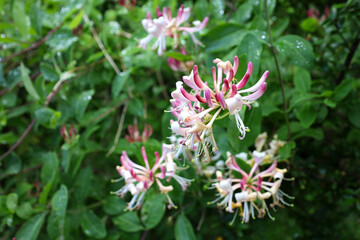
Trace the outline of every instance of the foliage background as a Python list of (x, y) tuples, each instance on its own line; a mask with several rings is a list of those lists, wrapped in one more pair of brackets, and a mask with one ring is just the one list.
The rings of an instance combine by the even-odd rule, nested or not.
[[(18, 140), (22, 140), (15, 150), (1, 160), (0, 179), (0, 231), (3, 239), (131, 239), (261, 239), (360, 239), (359, 164), (360, 127), (359, 68), (359, 1), (323, 1), (267, 1), (269, 17), (265, 15), (264, 1), (157, 1), (138, 1), (135, 7), (127, 9), (116, 1), (94, 0), (0, 0), (0, 145), (0, 153), (5, 154)], [(206, 203), (214, 198), (214, 192), (203, 191), (206, 181), (198, 179), (185, 194), (178, 188), (172, 196), (179, 209), (165, 211), (163, 198), (156, 193), (148, 194), (147, 201), (140, 212), (125, 212), (126, 202), (108, 193), (121, 187), (121, 183), (110, 183), (118, 177), (115, 168), (124, 149), (135, 159), (141, 146), (145, 145), (149, 155), (160, 148), (161, 142), (168, 142), (170, 113), (163, 113), (169, 106), (169, 94), (175, 87), (175, 82), (188, 73), (174, 72), (168, 67), (166, 57), (159, 57), (152, 49), (144, 50), (137, 47), (138, 41), (147, 35), (140, 25), (148, 10), (154, 17), (156, 6), (170, 6), (174, 15), (181, 2), (192, 9), (191, 20), (201, 20), (207, 15), (211, 19), (200, 37), (205, 47), (195, 49), (189, 39), (185, 38), (188, 56), (177, 55), (168, 45), (167, 55), (182, 60), (194, 60), (203, 75), (210, 74), (213, 59), (217, 57), (226, 60), (238, 55), (240, 59), (239, 77), (244, 73), (247, 62), (251, 60), (255, 64), (251, 82), (255, 82), (265, 70), (270, 70), (267, 90), (257, 106), (246, 114), (245, 121), (251, 130), (243, 142), (239, 142), (233, 132), (234, 123), (228, 120), (220, 121), (215, 131), (224, 158), (226, 151), (237, 153), (251, 148), (257, 135), (265, 131), (289, 142), (282, 151), (282, 166), (287, 167), (295, 181), (285, 183), (284, 190), (295, 197), (293, 208), (279, 209), (274, 215), (276, 222), (264, 217), (243, 225), (240, 220), (229, 226), (232, 216)], [(128, 143), (124, 138), (127, 126), (134, 123), (134, 118), (141, 125), (148, 122), (155, 129), (151, 139), (145, 143)], [(100, 49), (84, 18), (85, 14), (89, 17), (104, 46), (121, 70), (121, 74), (116, 74)], [(277, 71), (267, 30), (267, 18), (270, 24), (274, 46), (284, 87), (287, 109), (285, 113)], [(321, 15), (327, 5), (331, 10), (326, 20), (307, 18), (307, 9), (318, 9)], [(66, 142), (61, 137), (60, 128), (63, 124), (76, 128), (77, 136)], [(118, 142), (114, 141), (121, 120), (124, 128)], [(191, 178), (198, 178), (190, 167), (184, 174)], [(290, 136), (287, 130), (285, 114), (289, 120)], [(105, 157), (114, 144), (114, 152)], [(26, 138), (20, 138), (25, 131)]]

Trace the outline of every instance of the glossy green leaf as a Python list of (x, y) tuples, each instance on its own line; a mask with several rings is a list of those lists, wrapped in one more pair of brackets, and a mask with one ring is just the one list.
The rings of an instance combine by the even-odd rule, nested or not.
[(64, 51), (66, 50), (78, 40), (78, 37), (74, 36), (71, 30), (61, 29), (56, 32), (47, 39), (46, 43), (52, 50), (53, 51)]
[(310, 91), (311, 85), (311, 77), (309, 72), (305, 69), (298, 67), (296, 67), (294, 73), (294, 84), (297, 91), (303, 94), (305, 94)]
[(107, 232), (103, 221), (97, 216), (95, 214), (92, 210), (88, 210), (84, 215), (81, 221), (81, 227), (85, 235), (92, 238), (99, 239), (105, 238), (107, 234)]
[(143, 230), (144, 228), (141, 223), (139, 218), (136, 213), (137, 212), (125, 212), (125, 213), (118, 216), (114, 218), (113, 219), (114, 224), (121, 230), (127, 232), (135, 232)]
[(78, 94), (69, 100), (71, 104), (73, 109), (73, 113), (78, 121), (81, 120), (89, 103), (91, 100), (95, 92), (94, 90), (87, 90), (89, 91), (84, 91)]
[(291, 64), (298, 66), (309, 69), (312, 65), (314, 59), (314, 55), (312, 47), (310, 43), (304, 39), (298, 36), (294, 35), (287, 35), (279, 38), (274, 44), (278, 51), (289, 59)]
[(166, 55), (167, 57), (172, 58), (174, 59), (182, 62), (192, 60), (192, 57), (190, 55), (186, 55), (176, 52), (167, 52)]
[(335, 88), (335, 89), (332, 96), (331, 100), (335, 102), (335, 103), (340, 101), (342, 100), (350, 93), (354, 86), (354, 79), (347, 79), (343, 81)]
[(39, 100), (40, 98), (35, 88), (34, 87), (32, 82), (29, 76), (29, 71), (22, 62), (21, 65), (21, 78), (24, 84), (25, 88), (30, 95), (36, 100)]
[(9, 193), (11, 194), (7, 195), (6, 204), (7, 208), (9, 209), (11, 213), (14, 213), (17, 207), (18, 201), (18, 195), (15, 193)]
[(25, 202), (21, 204), (16, 210), (16, 215), (23, 219), (28, 219), (33, 213), (34, 212), (30, 203), (29, 202)]
[(47, 199), (47, 197), (51, 189), (56, 175), (58, 171), (59, 161), (57, 156), (56, 153), (52, 152), (47, 152), (49, 153), (44, 154), (43, 159), (43, 167), (42, 167), (40, 176), (43, 183), (44, 184), (46, 184), (44, 189), (42, 191), (39, 198), (39, 203), (41, 204), (45, 204)]
[(118, 97), (121, 92), (122, 91), (125, 84), (130, 76), (130, 75), (129, 71), (124, 71), (126, 72), (122, 72), (120, 75), (116, 75), (114, 80), (112, 84), (112, 97), (114, 98)]
[(46, 214), (45, 213), (41, 213), (39, 214), (34, 216), (25, 223), (22, 226), (16, 234), (15, 237), (18, 240), (36, 240), (39, 234), (44, 222)]
[(110, 196), (106, 198), (106, 202), (103, 206), (104, 211), (108, 214), (111, 215), (116, 215), (124, 213), (127, 206), (127, 203), (122, 199), (118, 196)]
[(83, 17), (84, 11), (85, 10), (81, 10), (71, 21), (69, 25), (69, 28), (72, 29), (76, 28), (81, 22)]
[(59, 80), (59, 76), (56, 71), (54, 67), (50, 64), (46, 62), (41, 62), (40, 65), (40, 70), (45, 79), (49, 81), (57, 81)]
[(22, 164), (21, 160), (15, 152), (11, 152), (3, 161), (3, 165), (4, 164), (2, 167), (4, 170), (3, 174), (18, 174), (21, 169)]
[(41, 108), (37, 110), (36, 109), (35, 115), (37, 118), (39, 123), (44, 126), (48, 128), (52, 128), (52, 129), (56, 127), (59, 119), (60, 119), (61, 115), (61, 112), (53, 110), (54, 109), (48, 108)]
[(155, 227), (161, 220), (164, 215), (165, 211), (165, 196), (162, 194), (155, 194), (157, 195), (153, 195), (148, 199), (147, 199), (142, 207), (141, 212), (141, 219), (143, 223), (144, 223), (147, 230)]
[(305, 128), (309, 128), (315, 121), (317, 116), (317, 114), (316, 110), (314, 106), (311, 102), (308, 102), (304, 104), (299, 108), (295, 110), (296, 117), (300, 120), (301, 125)]
[(236, 51), (236, 55), (239, 56), (243, 54), (246, 54), (247, 58), (247, 62), (251, 62), (253, 63), (253, 67), (252, 78), (253, 79), (257, 81), (257, 77), (259, 70), (260, 62), (260, 58), (262, 51), (262, 45), (256, 37), (251, 33), (247, 33), (242, 39)]
[(182, 212), (177, 218), (175, 225), (175, 239), (178, 240), (196, 240), (196, 237), (193, 228), (191, 224), (185, 215)]
[(229, 49), (231, 47), (238, 45), (242, 38), (245, 32), (242, 26), (242, 25), (231, 23), (222, 23), (212, 29), (204, 36), (203, 41), (206, 47), (206, 51), (209, 52), (215, 52)]
[(12, 11), (12, 15), (15, 25), (18, 30), (23, 36), (27, 36), (28, 34), (28, 26), (26, 17), (25, 6), (24, 2), (20, 0), (15, 0), (13, 4)]

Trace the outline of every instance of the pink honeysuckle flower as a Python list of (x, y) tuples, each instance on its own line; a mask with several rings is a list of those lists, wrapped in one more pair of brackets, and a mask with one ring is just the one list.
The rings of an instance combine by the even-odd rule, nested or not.
[(164, 7), (162, 13), (158, 6), (157, 10), (157, 14), (158, 18), (151, 20), (149, 11), (147, 14), (147, 18), (142, 20), (142, 24), (145, 29), (149, 35), (140, 41), (139, 46), (145, 49), (153, 37), (154, 38), (158, 38), (153, 46), (153, 50), (154, 49), (158, 48), (158, 55), (162, 55), (166, 48), (166, 37), (168, 36), (174, 39), (174, 48), (177, 48), (179, 41), (179, 33), (189, 34), (193, 40), (195, 45), (201, 44), (194, 35), (194, 32), (198, 32), (202, 30), (206, 25), (208, 21), (208, 17), (205, 17), (202, 22), (198, 21), (193, 22), (194, 27), (188, 27), (180, 26), (184, 23), (189, 19), (190, 15), (190, 8), (185, 8), (182, 4), (179, 9), (176, 17), (172, 17), (170, 8)]
[(218, 198), (211, 203), (219, 202), (218, 206), (224, 208), (229, 212), (233, 212), (235, 207), (240, 213), (243, 222), (248, 222), (251, 215), (254, 219), (256, 210), (260, 219), (267, 213), (272, 219), (267, 206), (266, 199), (273, 198), (273, 203), (270, 204), (270, 207), (281, 206), (286, 205), (293, 206), (284, 201), (284, 197), (293, 198), (279, 189), (284, 178), (284, 174), (288, 170), (276, 168), (278, 162), (274, 161), (266, 170), (260, 171), (259, 168), (265, 156), (265, 153), (254, 151), (253, 154), (255, 162), (248, 174), (236, 164), (235, 157), (228, 153), (228, 159), (226, 163), (227, 168), (242, 175), (242, 179), (235, 178), (231, 173), (227, 178), (223, 178), (221, 172), (217, 173), (217, 181), (212, 185), (218, 190)]
[[(218, 65), (212, 69), (213, 84), (214, 88), (212, 89), (200, 78), (196, 64), (190, 74), (182, 78), (183, 82), (192, 90), (187, 92), (182, 82), (176, 82), (177, 89), (170, 94), (174, 97), (170, 101), (172, 105), (171, 111), (177, 119), (178, 124), (172, 123), (172, 128), (175, 133), (183, 136), (185, 145), (192, 150), (194, 143), (198, 142), (203, 143), (207, 140), (207, 144), (200, 144), (201, 148), (206, 145), (213, 145), (213, 150), (217, 150), (216, 143), (212, 133), (212, 125), (220, 113), (225, 110), (223, 117), (229, 114), (234, 116), (238, 128), (240, 132), (240, 139), (244, 138), (248, 129), (244, 124), (239, 113), (243, 106), (247, 106), (250, 108), (252, 103), (263, 95), (266, 89), (266, 80), (269, 73), (267, 70), (257, 83), (248, 89), (243, 89), (251, 75), (253, 67), (251, 61), (248, 65), (248, 69), (242, 79), (237, 83), (235, 77), (239, 64), (239, 60), (236, 55), (233, 66), (230, 61), (224, 62), (218, 58), (213, 61)], [(174, 131), (174, 129), (179, 130), (180, 126), (182, 135)], [(191, 144), (186, 143), (191, 139)]]
[(142, 134), (140, 134), (140, 132), (138, 128), (138, 125), (135, 121), (134, 125), (129, 125), (128, 128), (128, 133), (130, 134), (125, 136), (126, 140), (130, 143), (137, 142), (146, 142), (152, 134), (153, 133), (153, 129), (151, 125), (147, 124), (144, 124), (144, 129)]
[(323, 23), (327, 18), (330, 12), (330, 10), (328, 6), (326, 6), (324, 10), (323, 14), (320, 18), (320, 14), (319, 10), (316, 9), (316, 10), (312, 8), (308, 9), (307, 14), (308, 18), (313, 18), (319, 21), (319, 23)]
[(113, 193), (124, 197), (128, 191), (133, 196), (131, 200), (128, 204), (128, 209), (132, 210), (141, 208), (147, 190), (154, 185), (157, 185), (161, 193), (167, 197), (169, 204), (169, 208), (176, 207), (170, 198), (168, 193), (173, 190), (173, 186), (170, 185), (164, 186), (162, 182), (166, 179), (169, 183), (171, 177), (178, 182), (184, 191), (191, 184), (191, 180), (182, 177), (177, 174), (180, 169), (173, 160), (172, 145), (162, 144), (162, 155), (160, 156), (158, 152), (155, 152), (155, 157), (156, 159), (154, 164), (151, 168), (145, 151), (145, 147), (142, 147), (141, 150), (145, 166), (140, 165), (134, 162), (128, 157), (126, 152), (124, 150), (120, 159), (121, 165), (116, 167), (116, 168), (121, 177), (121, 178), (115, 181), (125, 180), (125, 186)]

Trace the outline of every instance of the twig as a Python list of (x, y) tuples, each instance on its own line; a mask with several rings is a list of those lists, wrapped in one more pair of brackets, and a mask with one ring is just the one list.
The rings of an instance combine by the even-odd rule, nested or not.
[(61, 24), (49, 31), (47, 35), (38, 41), (34, 43), (29, 47), (24, 49), (9, 56), (2, 59), (0, 59), (0, 63), (6, 62), (7, 61), (15, 57), (25, 53), (34, 49), (41, 45), (43, 43), (52, 35), (64, 24), (62, 22)]
[(90, 22), (90, 21), (86, 13), (84, 13), (83, 17), (85, 21), (89, 26), (91, 32), (99, 47), (110, 64), (118, 76), (119, 74), (120, 76), (121, 72), (109, 54), (105, 48), (98, 35)]
[(12, 147), (6, 152), (0, 156), (0, 161), (8, 155), (15, 149), (18, 147), (18, 146), (23, 140), (30, 131), (36, 122), (37, 120), (37, 118), (34, 118), (30, 124), (28, 126), (22, 135)]
[(112, 107), (103, 113), (93, 119), (92, 119), (89, 121), (83, 124), (84, 125), (88, 125), (88, 124), (96, 121), (104, 117), (112, 112), (116, 109), (124, 104), (124, 102), (129, 100), (130, 99), (126, 99), (122, 101), (121, 101), (116, 105)]
[(340, 84), (344, 78), (345, 76), (346, 70), (347, 72), (349, 68), (353, 57), (354, 57), (356, 51), (360, 43), (360, 32), (358, 32), (352, 45), (349, 50), (349, 52), (347, 56), (344, 64), (345, 68), (341, 71), (337, 79), (336, 80), (336, 85)]
[[(117, 66), (114, 61), (105, 48), (99, 37), (97, 33), (93, 27), (91, 22), (90, 22), (89, 18), (85, 12), (83, 16), (83, 17), (85, 21), (89, 26), (90, 30), (91, 31), (93, 36), (99, 47), (103, 53), (105, 57), (114, 70), (117, 75), (120, 75), (121, 73), (121, 72)], [(128, 87), (127, 89), (128, 93), (131, 98), (133, 95), (130, 89)]]
[(141, 240), (145, 240), (148, 234), (148, 230), (144, 231), (144, 232), (141, 237)]
[(284, 89), (284, 85), (281, 76), (281, 74), (278, 62), (276, 55), (275, 49), (273, 45), (271, 31), (269, 20), (267, 2), (267, 0), (264, 0), (265, 10), (266, 17), (267, 27), (269, 38), (269, 43), (272, 54), (273, 55), (277, 71), (278, 78), (281, 89), (282, 96), (284, 108), (284, 116), (288, 132), (288, 137), (290, 141), (292, 138), (292, 136), (289, 123), (287, 112), (287, 104)]
[(202, 214), (196, 230), (199, 231), (200, 231), (205, 219), (206, 215), (206, 208), (203, 208)]
[(168, 100), (169, 100), (169, 96), (167, 90), (166, 92), (166, 88), (164, 84), (163, 78), (160, 71), (158, 69), (156, 72), (157, 79), (159, 80), (159, 85), (163, 88), (162, 92), (165, 99)]
[(122, 131), (123, 125), (125, 119), (126, 113), (128, 107), (129, 101), (127, 101), (124, 105), (121, 117), (119, 123), (116, 135), (114, 141), (114, 142), (111, 148), (107, 154), (106, 153), (106, 157), (108, 157), (112, 154), (115, 149), (120, 137)]

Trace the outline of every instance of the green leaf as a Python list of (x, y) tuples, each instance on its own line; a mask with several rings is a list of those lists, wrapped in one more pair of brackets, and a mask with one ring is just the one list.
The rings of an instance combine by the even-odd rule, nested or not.
[(146, 200), (144, 205), (142, 206), (141, 213), (141, 219), (145, 226), (146, 230), (153, 228), (160, 222), (163, 217), (165, 213), (165, 199), (163, 194), (155, 194), (157, 195), (153, 195), (148, 199)]
[(278, 51), (289, 59), (292, 64), (298, 66), (309, 69), (313, 66), (312, 65), (314, 59), (314, 55), (312, 47), (309, 42), (302, 38), (298, 36), (294, 35), (287, 35), (279, 38), (274, 44)]
[(234, 46), (238, 45), (242, 38), (245, 32), (242, 25), (231, 23), (222, 23), (212, 29), (204, 36), (203, 41), (206, 46), (206, 52), (215, 52), (219, 51), (226, 50)]
[(239, 23), (243, 23), (247, 21), (251, 18), (251, 16), (253, 9), (253, 3), (252, 5), (251, 1), (245, 1), (238, 9), (235, 14), (235, 17)]
[(294, 84), (297, 91), (303, 94), (305, 94), (310, 91), (311, 85), (311, 77), (309, 71), (308, 71), (305, 69), (298, 67), (296, 67), (294, 73)]
[(124, 71), (126, 72), (122, 72), (120, 75), (116, 75), (114, 80), (112, 84), (112, 97), (114, 98), (118, 97), (118, 96), (123, 89), (124, 85), (129, 77), (130, 75), (129, 71)]
[(36, 215), (30, 219), (24, 224), (22, 226), (16, 234), (15, 237), (18, 240), (36, 240), (39, 234), (45, 219), (46, 213), (43, 213)]
[(95, 92), (92, 88), (91, 90), (81, 92), (72, 98), (70, 100), (70, 104), (72, 105), (75, 116), (78, 121), (80, 121), (81, 120), (90, 101)]
[(50, 108), (41, 108), (35, 111), (35, 115), (37, 118), (39, 123), (44, 126), (48, 128), (54, 129), (57, 125), (58, 121), (59, 120), (61, 116), (61, 112), (60, 111), (56, 111)]
[(2, 167), (4, 170), (4, 174), (18, 174), (21, 169), (22, 164), (20, 159), (15, 152), (13, 152), (5, 158), (3, 163), (4, 163), (3, 167)]
[(114, 218), (113, 219), (113, 223), (121, 230), (127, 232), (135, 232), (139, 231), (144, 230), (144, 228), (141, 223), (139, 218), (135, 212), (127, 212), (125, 213), (120, 215)]
[(168, 52), (164, 55), (167, 57), (172, 58), (174, 59), (182, 62), (192, 60), (192, 56), (190, 55), (185, 55), (178, 52)]
[(13, 4), (12, 11), (12, 16), (16, 27), (21, 34), (21, 35), (26, 36), (28, 35), (28, 27), (27, 22), (25, 9), (24, 2), (19, 0), (15, 0)]
[(74, 190), (75, 199), (79, 202), (84, 202), (87, 197), (91, 188), (91, 187), (90, 183), (93, 176), (92, 171), (90, 166), (88, 166), (84, 169), (80, 170), (80, 171), (75, 181), (74, 188), (75, 192)]
[(322, 129), (320, 128), (312, 128), (308, 129), (305, 129), (298, 133), (299, 134), (294, 135), (294, 140), (300, 138), (305, 137), (309, 137), (313, 138), (317, 140), (322, 140), (324, 138), (324, 134)]
[(314, 106), (311, 102), (308, 102), (304, 104), (300, 107), (301, 108), (295, 109), (295, 113), (296, 117), (300, 120), (301, 125), (305, 128), (309, 128), (314, 122), (316, 120), (317, 114), (316, 110)]
[(19, 217), (23, 219), (27, 219), (33, 214), (33, 210), (31, 204), (29, 202), (25, 202), (23, 203), (16, 209), (16, 213)]
[(41, 18), (42, 13), (39, 4), (40, 6), (39, 2), (35, 3), (32, 3), (31, 7), (30, 16), (31, 26), (36, 30), (37, 34), (41, 35), (42, 31), (42, 16)]
[(84, 10), (81, 10), (71, 21), (69, 25), (69, 27), (72, 31), (74, 29), (81, 23), (84, 12)]
[(110, 215), (117, 215), (123, 213), (126, 208), (127, 204), (124, 200), (117, 196), (110, 196), (106, 198), (106, 202), (103, 206), (104, 212)]
[(97, 216), (96, 216), (92, 210), (88, 210), (84, 215), (81, 222), (81, 227), (85, 235), (92, 238), (100, 239), (105, 238), (107, 234), (105, 226), (103, 221)]
[(75, 43), (78, 39), (77, 37), (73, 35), (72, 31), (67, 29), (61, 29), (59, 30), (49, 37), (46, 43), (54, 52), (60, 51), (64, 51), (68, 49), (71, 45)]
[(246, 63), (251, 61), (253, 64), (253, 66), (252, 79), (256, 78), (256, 82), (257, 81), (257, 77), (259, 70), (260, 62), (260, 58), (262, 51), (262, 45), (256, 37), (251, 33), (247, 33), (243, 38), (240, 43), (236, 51), (236, 55), (239, 56), (246, 53), (247, 59)]
[(196, 240), (196, 237), (193, 228), (191, 224), (184, 214), (183, 213), (178, 216), (178, 217), (175, 224), (175, 239), (178, 240)]
[(51, 189), (56, 175), (58, 171), (59, 161), (57, 155), (53, 152), (49, 152), (44, 155), (43, 165), (40, 176), (43, 184), (46, 184), (45, 188), (42, 191), (39, 198), (39, 203), (41, 204), (45, 204), (47, 199), (47, 197)]
[(32, 82), (29, 76), (29, 71), (22, 62), (21, 65), (21, 78), (24, 84), (26, 90), (35, 100), (39, 100), (40, 98), (34, 87)]
[(136, 116), (141, 117), (143, 116), (143, 104), (141, 100), (137, 98), (132, 98), (129, 103), (128, 110), (131, 114)]
[(301, 23), (300, 25), (301, 29), (307, 32), (311, 32), (312, 33), (316, 31), (319, 25), (318, 26), (318, 22), (315, 18), (309, 17), (311, 18), (304, 19)]
[(284, 146), (279, 149), (280, 160), (287, 160), (291, 155), (291, 150), (295, 148), (296, 147), (296, 143), (292, 141), (293, 142), (289, 142), (284, 145)]
[(18, 201), (18, 195), (15, 193), (9, 193), (11, 194), (7, 195), (6, 204), (7, 208), (9, 209), (11, 213), (14, 213), (17, 207)]
[(336, 103), (344, 99), (351, 91), (354, 87), (354, 79), (352, 79), (351, 78), (343, 81), (336, 87), (333, 93), (333, 95), (331, 99), (333, 101)]
[(52, 65), (49, 63), (45, 62), (41, 62), (40, 65), (40, 70), (45, 79), (49, 81), (55, 81), (59, 80), (59, 76)]
[(65, 217), (66, 207), (67, 209), (68, 195), (68, 191), (66, 186), (65, 185), (61, 185), (60, 189), (55, 193), (51, 201), (53, 211), (62, 216)]

